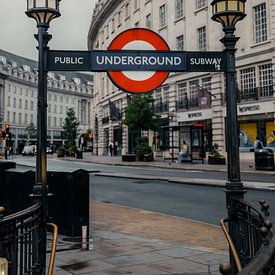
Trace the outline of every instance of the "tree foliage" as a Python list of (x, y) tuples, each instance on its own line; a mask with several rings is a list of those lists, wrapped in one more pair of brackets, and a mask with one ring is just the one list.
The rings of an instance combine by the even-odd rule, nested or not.
[(73, 108), (69, 108), (67, 112), (66, 117), (63, 123), (63, 127), (64, 133), (65, 144), (67, 148), (72, 147), (76, 147), (76, 143), (75, 141), (78, 135), (78, 129), (79, 123), (76, 116), (75, 117), (75, 112)]
[(36, 129), (34, 124), (32, 122), (26, 127), (25, 132), (25, 134), (27, 138), (27, 142), (28, 144), (30, 139), (35, 139), (37, 134), (37, 129)]
[(156, 130), (158, 126), (158, 117), (155, 116), (153, 107), (154, 105), (154, 100), (151, 94), (147, 95), (143, 94), (137, 94), (133, 96), (132, 96), (131, 100), (129, 104), (125, 109), (125, 118), (124, 122), (129, 128), (137, 130), (140, 132), (142, 130)]

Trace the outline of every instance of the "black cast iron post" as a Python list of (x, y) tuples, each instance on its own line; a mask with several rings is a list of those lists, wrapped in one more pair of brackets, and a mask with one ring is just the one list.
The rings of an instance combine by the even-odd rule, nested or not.
[(59, 7), (59, 0), (27, 0), (27, 9), (26, 13), (28, 17), (35, 19), (37, 23), (38, 33), (35, 37), (38, 42), (38, 85), (37, 108), (37, 136), (36, 169), (35, 183), (33, 189), (33, 195), (34, 201), (40, 201), (43, 208), (43, 215), (40, 234), (39, 247), (37, 248), (39, 257), (39, 274), (44, 275), (46, 272), (46, 252), (47, 230), (47, 198), (48, 194), (47, 187), (47, 157), (46, 153), (47, 137), (47, 71), (48, 43), (51, 38), (47, 31), (48, 30), (50, 21), (55, 18), (60, 16)]
[[(220, 40), (224, 45), (224, 51), (227, 57), (227, 71), (225, 72), (226, 82), (226, 128), (227, 166), (228, 176), (225, 188), (226, 196), (226, 205), (228, 212), (228, 219), (229, 217), (228, 227), (229, 233), (237, 247), (240, 247), (239, 240), (238, 225), (236, 217), (235, 205), (234, 203), (235, 199), (243, 199), (245, 191), (243, 188), (243, 183), (241, 182), (239, 148), (239, 129), (237, 111), (237, 101), (238, 97), (237, 92), (236, 74), (235, 61), (235, 47), (239, 38), (234, 36), (235, 27), (224, 27), (224, 32), (225, 36)], [(237, 273), (236, 266), (231, 253), (230, 254), (230, 258), (233, 274)]]
[[(239, 227), (236, 208), (236, 199), (243, 199), (245, 191), (241, 182), (239, 148), (239, 129), (237, 111), (237, 102), (238, 98), (237, 91), (236, 73), (235, 60), (236, 44), (239, 38), (235, 36), (235, 26), (237, 22), (241, 20), (246, 16), (245, 11), (245, 4), (246, 0), (213, 0), (211, 4), (213, 13), (212, 19), (217, 22), (221, 23), (223, 26), (224, 37), (220, 40), (224, 45), (224, 52), (226, 56), (227, 68), (225, 73), (226, 83), (226, 127), (225, 132), (226, 138), (227, 160), (227, 170), (228, 176), (225, 188), (226, 196), (226, 205), (228, 213), (228, 227), (229, 233), (239, 252), (242, 245), (239, 236)], [(232, 274), (237, 274), (237, 268), (230, 250), (230, 260), (232, 268)]]

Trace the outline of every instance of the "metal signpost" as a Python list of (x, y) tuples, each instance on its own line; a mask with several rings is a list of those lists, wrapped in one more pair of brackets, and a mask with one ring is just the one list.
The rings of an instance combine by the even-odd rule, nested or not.
[(223, 52), (205, 52), (171, 51), (163, 38), (151, 30), (136, 28), (121, 32), (111, 43), (107, 51), (48, 51), (48, 65), (47, 69), (50, 71), (81, 71), (108, 72), (108, 75), (112, 82), (120, 89), (127, 92), (138, 93), (143, 93), (151, 91), (160, 86), (166, 79), (170, 72), (182, 72), (186, 71), (201, 72), (223, 72), (227, 70), (226, 54)]

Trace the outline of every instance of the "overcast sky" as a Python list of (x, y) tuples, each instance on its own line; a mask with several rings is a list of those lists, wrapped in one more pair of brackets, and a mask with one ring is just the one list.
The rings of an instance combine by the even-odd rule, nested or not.
[[(87, 36), (92, 16), (94, 4), (98, 1), (94, 0), (62, 0), (60, 3), (60, 7), (61, 17), (55, 19), (50, 23), (49, 33), (53, 35), (52, 39), (49, 43), (50, 49), (67, 50), (87, 50)], [(7, 51), (29, 58), (37, 60), (37, 49), (36, 51), (37, 42), (33, 36), (33, 34), (37, 33), (36, 23), (34, 19), (30, 18), (25, 15), (27, 0), (0, 0), (0, 48)]]

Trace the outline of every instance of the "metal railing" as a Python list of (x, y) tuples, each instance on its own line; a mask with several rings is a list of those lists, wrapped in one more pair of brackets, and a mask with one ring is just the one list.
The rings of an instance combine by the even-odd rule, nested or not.
[[(224, 222), (228, 221), (228, 219), (222, 220), (221, 224), (229, 244), (232, 255), (238, 270), (238, 275), (270, 275), (275, 274), (275, 238), (273, 238), (274, 230), (271, 230), (272, 224), (269, 214), (269, 205), (263, 200), (260, 201), (261, 210), (256, 207), (252, 204), (242, 199), (235, 201), (235, 209), (236, 213), (235, 217), (238, 226), (237, 230), (238, 234), (236, 234), (234, 240), (229, 234)], [(232, 274), (232, 269), (229, 263), (224, 263), (220, 265), (220, 272), (225, 275)]]
[(274, 92), (273, 90), (273, 86), (272, 85), (270, 86), (260, 87), (250, 88), (252, 89), (239, 90), (239, 94), (238, 99), (239, 103), (240, 101), (259, 100), (260, 98), (271, 97), (272, 97)]
[(1, 218), (0, 223), (0, 257), (5, 257), (8, 261), (8, 265), (9, 275), (25, 274), (38, 275), (44, 274), (45, 268), (45, 263), (43, 259), (45, 256), (46, 251), (44, 251), (43, 239), (46, 233), (46, 229), (43, 217), (43, 206), (39, 203), (36, 204), (22, 211)]

